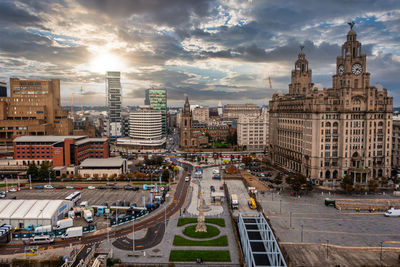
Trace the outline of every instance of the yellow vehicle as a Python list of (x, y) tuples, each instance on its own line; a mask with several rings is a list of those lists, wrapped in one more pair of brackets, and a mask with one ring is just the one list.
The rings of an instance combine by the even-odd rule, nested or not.
[(252, 209), (256, 209), (257, 205), (256, 207), (256, 203), (254, 199), (255, 198), (249, 198), (248, 201), (249, 207)]

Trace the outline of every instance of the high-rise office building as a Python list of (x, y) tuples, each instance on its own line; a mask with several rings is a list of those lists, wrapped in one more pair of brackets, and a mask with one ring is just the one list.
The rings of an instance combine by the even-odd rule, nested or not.
[(151, 88), (153, 89), (147, 89), (145, 92), (145, 102), (144, 100), (145, 105), (149, 105), (155, 110), (159, 110), (161, 111), (162, 119), (162, 135), (165, 136), (167, 132), (167, 111), (166, 113), (167, 107), (167, 90), (165, 89), (157, 89)]
[(7, 86), (5, 82), (0, 82), (0, 97), (7, 97)]
[(48, 81), (44, 80), (21, 80), (17, 78), (10, 78), (10, 97), (0, 97), (0, 141), (3, 145), (11, 145), (14, 137), (20, 135), (68, 135), (72, 133), (73, 125), (72, 120), (68, 118), (68, 111), (61, 108), (60, 97), (60, 80), (54, 79)]
[(107, 102), (108, 110), (109, 122), (108, 129), (109, 136), (121, 136), (121, 89), (121, 84), (120, 79), (121, 73), (117, 71), (109, 71), (106, 75)]

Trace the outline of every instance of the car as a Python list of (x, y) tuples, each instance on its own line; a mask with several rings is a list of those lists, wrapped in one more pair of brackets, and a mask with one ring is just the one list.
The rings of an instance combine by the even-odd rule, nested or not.
[(75, 186), (74, 189), (81, 190), (84, 188), (81, 186)]
[(52, 185), (48, 184), (43, 186), (45, 187), (43, 188), (48, 189), (53, 189), (54, 187)]
[(36, 189), (44, 189), (44, 186), (40, 185), (36, 185), (35, 188)]
[(0, 194), (0, 198), (5, 198), (6, 196), (6, 192), (5, 191), (1, 191)]
[(114, 185), (112, 188), (114, 190), (119, 190), (119, 187)]
[(107, 189), (105, 186), (99, 186), (96, 188), (102, 190)]
[(62, 186), (57, 186), (54, 188), (59, 189), (64, 189), (66, 187)]
[(69, 189), (74, 189), (74, 187), (70, 185), (68, 185), (64, 188)]
[(87, 178), (87, 181), (92, 181), (93, 179), (94, 178), (91, 177)]
[(135, 186), (133, 187), (133, 191), (138, 191), (140, 188), (141, 187)]
[(132, 186), (128, 184), (124, 186), (124, 190), (133, 190), (133, 186)]
[(14, 187), (12, 187), (8, 190), (11, 192), (17, 192), (17, 189)]
[(215, 187), (214, 186), (210, 186), (210, 188), (211, 192), (215, 192)]
[(190, 178), (191, 177), (187, 176), (185, 178), (185, 182), (189, 182)]
[(89, 187), (87, 188), (92, 190), (96, 188), (95, 186), (87, 186)]

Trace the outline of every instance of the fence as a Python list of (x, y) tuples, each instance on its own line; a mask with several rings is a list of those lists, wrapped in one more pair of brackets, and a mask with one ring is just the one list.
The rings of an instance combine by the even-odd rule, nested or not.
[[(27, 233), (13, 233), (12, 235), (13, 239), (28, 239), (35, 236), (46, 235), (54, 235), (57, 237), (63, 235), (66, 231), (66, 229), (60, 229), (62, 230), (58, 230), (47, 232), (41, 232), (33, 233), (35, 232)], [(83, 230), (82, 228), (83, 233), (86, 233), (90, 232), (95, 231), (96, 227), (95, 225), (91, 225), (87, 226), (83, 226)]]
[(136, 213), (133, 215), (128, 215), (122, 218), (118, 218), (118, 220), (111, 220), (111, 221), (110, 225), (113, 226), (125, 223), (130, 221), (134, 219), (136, 219), (145, 215), (149, 213), (148, 212), (147, 210), (143, 210), (138, 213)]

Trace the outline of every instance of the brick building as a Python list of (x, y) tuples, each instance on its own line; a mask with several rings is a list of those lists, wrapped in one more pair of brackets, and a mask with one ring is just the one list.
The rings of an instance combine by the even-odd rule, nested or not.
[(72, 133), (73, 127), (72, 120), (68, 118), (68, 111), (61, 108), (60, 99), (60, 80), (54, 79), (48, 81), (42, 80), (21, 80), (17, 78), (10, 78), (10, 97), (0, 97), (0, 142), (3, 146), (8, 145), (12, 146), (12, 141), (15, 136), (24, 135), (68, 135)]
[(33, 162), (38, 165), (44, 162), (51, 162), (53, 166), (63, 166), (78, 165), (87, 158), (109, 158), (109, 142), (108, 138), (89, 138), (86, 136), (21, 136), (14, 139), (13, 143), (14, 153), (14, 159), (18, 161), (20, 165), (26, 165)]

